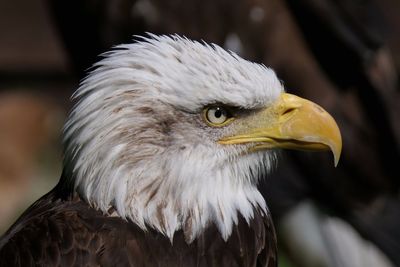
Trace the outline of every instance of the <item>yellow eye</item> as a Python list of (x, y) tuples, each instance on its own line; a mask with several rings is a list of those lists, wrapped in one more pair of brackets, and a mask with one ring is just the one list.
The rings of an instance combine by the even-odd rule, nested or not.
[(215, 107), (210, 107), (205, 109), (204, 112), (204, 116), (207, 122), (212, 126), (222, 126), (226, 124), (233, 119), (228, 110), (223, 107), (219, 106), (213, 106)]

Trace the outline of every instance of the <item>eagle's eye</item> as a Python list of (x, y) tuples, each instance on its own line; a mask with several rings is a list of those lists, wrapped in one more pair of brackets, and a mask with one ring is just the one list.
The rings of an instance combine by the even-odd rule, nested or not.
[(204, 111), (204, 117), (207, 123), (211, 126), (215, 126), (215, 127), (227, 125), (226, 124), (233, 120), (233, 118), (231, 114), (228, 109), (222, 106), (210, 106), (212, 107), (207, 107)]

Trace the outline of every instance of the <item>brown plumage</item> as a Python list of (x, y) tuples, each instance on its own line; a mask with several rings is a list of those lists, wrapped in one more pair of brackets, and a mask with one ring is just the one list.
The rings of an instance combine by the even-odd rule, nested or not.
[(59, 186), (32, 205), (18, 220), (5, 235), (0, 244), (0, 266), (129, 266), (265, 266), (270, 267), (277, 266), (276, 245), (276, 238), (271, 218), (256, 211), (254, 217), (249, 224), (240, 216), (238, 224), (234, 226), (232, 234), (225, 243), (215, 226), (211, 225), (195, 240), (190, 245), (186, 242), (182, 231), (176, 232), (172, 243), (162, 234), (153, 230), (144, 231), (132, 223), (117, 217), (107, 216), (89, 206), (76, 195), (72, 194), (65, 197), (65, 190)]

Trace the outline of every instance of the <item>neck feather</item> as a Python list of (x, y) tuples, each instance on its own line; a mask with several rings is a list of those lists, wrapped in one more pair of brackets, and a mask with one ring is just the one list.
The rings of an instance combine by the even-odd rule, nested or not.
[(136, 168), (129, 168), (121, 166), (106, 173), (98, 173), (99, 180), (90, 182), (92, 179), (76, 179), (75, 186), (80, 195), (84, 197), (90, 204), (106, 213), (113, 207), (119, 216), (132, 221), (144, 230), (148, 227), (155, 229), (170, 238), (171, 242), (176, 231), (182, 230), (188, 243), (192, 242), (202, 231), (212, 224), (216, 225), (220, 233), (225, 240), (231, 235), (233, 226), (238, 223), (239, 214), (248, 222), (253, 218), (255, 209), (259, 209), (263, 214), (267, 212), (265, 200), (257, 189), (257, 179), (247, 174), (260, 174), (260, 170), (268, 168), (253, 163), (270, 161), (264, 155), (255, 153), (242, 156), (238, 162), (221, 166), (214, 166), (201, 160), (191, 161), (186, 161), (184, 165), (179, 164), (180, 159), (168, 156), (163, 159), (153, 160), (146, 164), (138, 164)]

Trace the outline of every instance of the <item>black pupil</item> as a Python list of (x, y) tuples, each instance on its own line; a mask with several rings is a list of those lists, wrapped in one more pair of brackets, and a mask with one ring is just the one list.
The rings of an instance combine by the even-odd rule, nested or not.
[(215, 116), (216, 118), (220, 118), (223, 114), (223, 110), (222, 112), (221, 108), (217, 108), (215, 111), (214, 117)]

